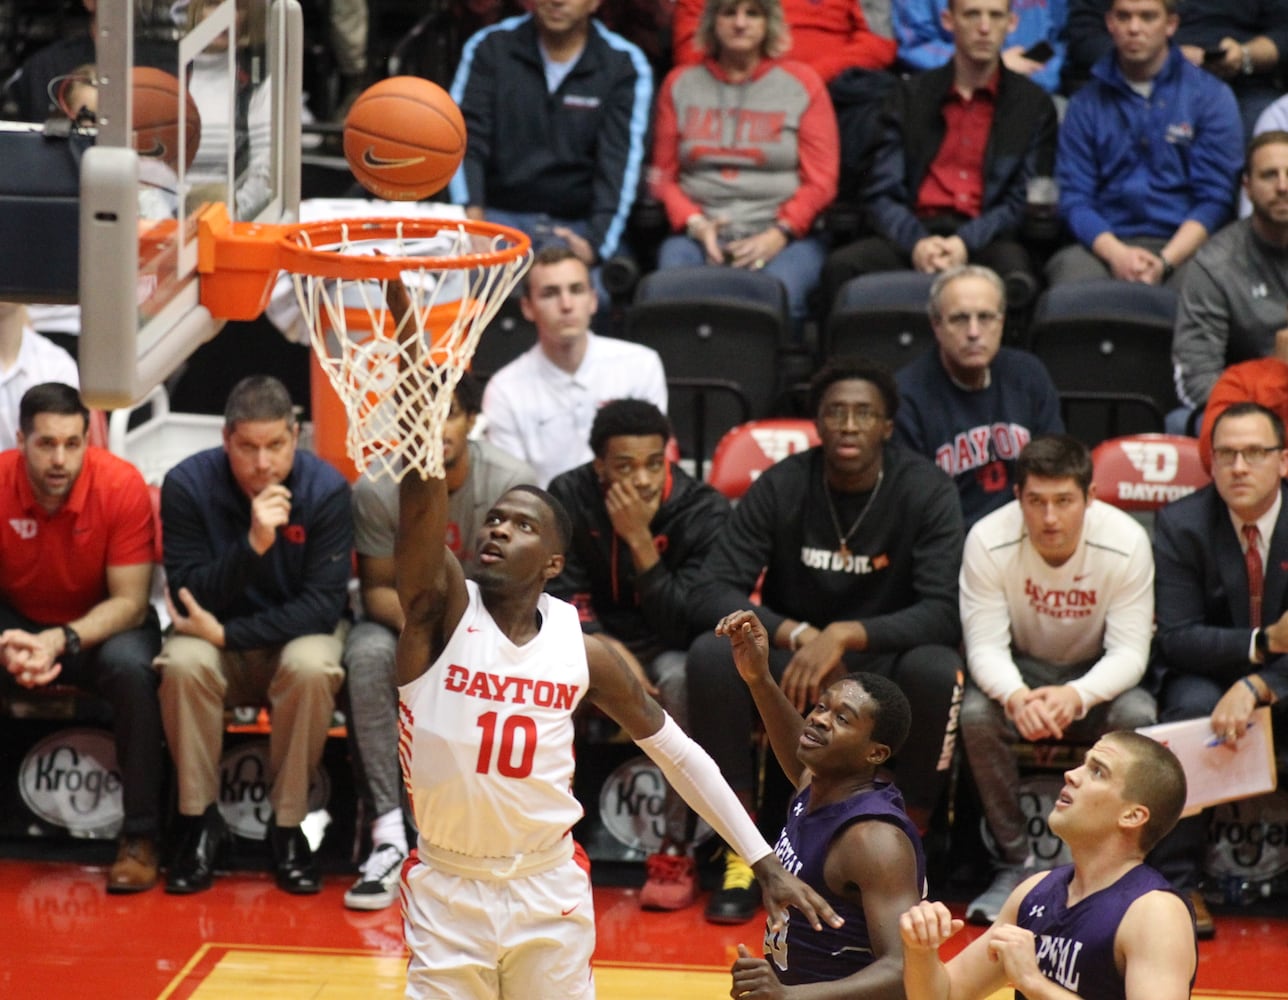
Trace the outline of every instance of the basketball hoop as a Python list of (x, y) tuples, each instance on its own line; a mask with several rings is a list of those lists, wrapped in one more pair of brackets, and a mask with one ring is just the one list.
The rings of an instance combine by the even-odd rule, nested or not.
[[(220, 318), (245, 318), (262, 312), (278, 270), (290, 272), (316, 357), (343, 405), (346, 419), (345, 448), (357, 468), (375, 480), (386, 476), (397, 483), (411, 469), (434, 478), (445, 476), (441, 431), (451, 407), (455, 386), (470, 363), (482, 333), (525, 272), (532, 257), (529, 237), (508, 227), (475, 221), (419, 218), (354, 218), (280, 226), (233, 224), (218, 212), (203, 220), (198, 269), (202, 274), (201, 302)], [(393, 316), (387, 300), (390, 282), (401, 280), (411, 304), (402, 316)]]

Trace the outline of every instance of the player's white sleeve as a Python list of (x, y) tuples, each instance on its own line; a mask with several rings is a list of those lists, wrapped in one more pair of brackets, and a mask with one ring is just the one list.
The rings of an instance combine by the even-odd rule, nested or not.
[(740, 801), (724, 779), (713, 759), (666, 714), (661, 728), (653, 736), (634, 741), (660, 768), (672, 786), (749, 865), (772, 853), (772, 849), (761, 835)]

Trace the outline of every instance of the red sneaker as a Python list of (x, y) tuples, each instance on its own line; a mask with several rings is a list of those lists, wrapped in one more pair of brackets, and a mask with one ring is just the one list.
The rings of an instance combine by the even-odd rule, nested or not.
[(638, 898), (643, 909), (672, 911), (686, 908), (695, 902), (698, 891), (698, 881), (695, 861), (687, 855), (675, 855), (656, 853), (646, 859), (646, 880)]

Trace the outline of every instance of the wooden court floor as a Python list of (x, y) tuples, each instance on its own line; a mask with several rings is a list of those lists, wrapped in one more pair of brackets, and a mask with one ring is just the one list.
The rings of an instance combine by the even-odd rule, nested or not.
[[(264, 873), (240, 873), (220, 878), (210, 892), (189, 897), (169, 897), (158, 889), (135, 897), (110, 897), (103, 892), (104, 866), (62, 861), (0, 860), (0, 997), (10, 1000), (58, 1000), (65, 997), (123, 1000), (355, 1000), (401, 996), (404, 961), (397, 907), (370, 914), (344, 910), (341, 899), (350, 877), (330, 875), (320, 897), (296, 898), (280, 893)], [(675, 914), (641, 913), (631, 889), (597, 888), (597, 981), (600, 1000), (713, 1000), (729, 995), (728, 969), (740, 941), (754, 948), (762, 925), (756, 922), (729, 929), (704, 923), (700, 905)], [(1219, 913), (1217, 939), (1200, 945), (1200, 965), (1195, 998), (1288, 999), (1288, 911), (1256, 916)]]

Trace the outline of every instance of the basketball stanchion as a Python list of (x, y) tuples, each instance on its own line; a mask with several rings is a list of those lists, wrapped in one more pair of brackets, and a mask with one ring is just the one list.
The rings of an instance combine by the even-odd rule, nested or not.
[[(353, 218), (271, 226), (231, 222), (223, 205), (212, 205), (198, 221), (200, 301), (216, 318), (253, 319), (263, 311), (279, 271), (290, 272), (317, 360), (344, 407), (346, 452), (360, 473), (397, 482), (412, 469), (433, 477), (444, 476), (441, 429), (451, 408), (454, 387), (470, 363), (482, 333), (522, 277), (532, 259), (529, 237), (507, 226), (470, 220), (414, 218)], [(387, 301), (390, 283), (401, 280), (411, 305), (400, 317), (392, 314)]]

